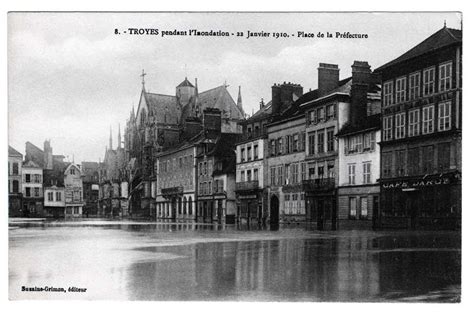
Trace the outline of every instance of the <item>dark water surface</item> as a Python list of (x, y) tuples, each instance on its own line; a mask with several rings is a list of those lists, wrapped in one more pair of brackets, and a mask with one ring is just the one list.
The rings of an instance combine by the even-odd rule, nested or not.
[[(66, 222), (26, 222), (9, 220), (9, 295), (11, 299), (108, 299), (131, 300), (200, 300), (291, 301), (374, 301), (457, 302), (461, 298), (461, 238), (458, 232), (397, 232), (349, 231), (323, 232), (304, 227), (280, 228), (276, 230), (239, 228), (234, 226), (158, 223), (92, 221)], [(30, 287), (87, 288), (87, 292), (21, 292), (22, 286)]]

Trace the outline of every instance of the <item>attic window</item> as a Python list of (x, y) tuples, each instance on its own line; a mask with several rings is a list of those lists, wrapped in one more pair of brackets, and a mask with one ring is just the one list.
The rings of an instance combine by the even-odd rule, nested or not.
[(70, 174), (73, 175), (75, 175), (75, 169), (73, 168), (70, 169)]

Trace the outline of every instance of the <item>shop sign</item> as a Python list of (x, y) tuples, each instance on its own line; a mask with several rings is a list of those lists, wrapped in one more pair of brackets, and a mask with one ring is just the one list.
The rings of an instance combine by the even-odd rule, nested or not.
[(410, 181), (406, 181), (386, 182), (382, 183), (382, 187), (385, 189), (402, 188), (404, 189), (415, 188), (425, 187), (439, 185), (446, 185), (451, 183), (451, 179), (448, 177), (437, 177), (433, 178), (427, 179), (422, 179)]

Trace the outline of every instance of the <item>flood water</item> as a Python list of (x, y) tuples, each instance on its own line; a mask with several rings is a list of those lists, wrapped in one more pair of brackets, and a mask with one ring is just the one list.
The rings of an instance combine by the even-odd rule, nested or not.
[[(9, 298), (14, 299), (81, 299), (235, 301), (360, 301), (459, 302), (461, 295), (461, 233), (453, 232), (318, 231), (305, 227), (281, 227), (276, 230), (230, 226), (107, 221), (83, 221), (69, 222), (33, 221), (25, 222), (9, 220)], [(21, 291), (23, 286), (64, 288), (66, 292)], [(86, 288), (86, 292), (68, 292), (69, 287)]]

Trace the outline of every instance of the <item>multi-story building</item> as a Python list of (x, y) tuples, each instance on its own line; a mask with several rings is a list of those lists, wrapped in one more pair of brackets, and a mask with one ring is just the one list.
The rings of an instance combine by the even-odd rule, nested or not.
[(87, 217), (92, 216), (98, 216), (99, 198), (99, 162), (82, 162), (81, 167), (83, 174), (83, 195), (85, 204), (83, 210), (83, 215)]
[(9, 145), (8, 156), (8, 174), (9, 206), (9, 217), (19, 217), (24, 216), (24, 213), (22, 203), (22, 171), (23, 155), (19, 152), (10, 146)]
[(220, 110), (222, 119), (221, 128), (223, 133), (241, 133), (238, 122), (243, 119), (244, 114), (241, 103), (240, 88), (237, 105), (230, 95), (225, 84), (209, 90), (199, 93), (196, 80), (194, 85), (186, 79), (177, 86), (175, 95), (164, 95), (146, 91), (144, 82), (136, 115), (133, 109), (125, 132), (125, 147), (129, 160), (130, 178), (131, 214), (135, 216), (148, 216), (155, 210), (156, 199), (152, 197), (152, 190), (156, 190), (157, 172), (156, 164), (157, 156), (163, 151), (176, 146), (187, 139), (183, 136), (188, 118), (202, 120), (203, 111), (207, 108), (216, 108)]
[(267, 144), (267, 125), (272, 114), (272, 110), (271, 101), (264, 106), (263, 99), (259, 110), (249, 118), (242, 122), (242, 136), (236, 146), (236, 186), (235, 190), (237, 198), (237, 222), (249, 222), (253, 220), (259, 222), (264, 222), (269, 215), (266, 206), (268, 208), (266, 190), (266, 180), (267, 176), (265, 172), (266, 166), (265, 152)]
[(52, 186), (44, 186), (44, 216), (54, 218), (65, 218), (65, 209), (66, 205), (65, 198), (65, 187), (59, 187), (54, 185)]
[(43, 217), (43, 203), (44, 199), (43, 194), (43, 169), (37, 164), (31, 160), (30, 160), (23, 163), (22, 168), (22, 177), (23, 175), (22, 184), (23, 194), (24, 194), (22, 203), (23, 207), (23, 212), (25, 217)]
[[(197, 197), (198, 201), (197, 220), (204, 222), (234, 223), (236, 214), (235, 189), (235, 142), (240, 134), (226, 133), (220, 133), (219, 125), (220, 123), (220, 111), (216, 110), (214, 117), (214, 123), (217, 127), (214, 134), (209, 133), (209, 125), (206, 129), (206, 139), (200, 141), (197, 145), (197, 155), (196, 159), (197, 167)], [(208, 110), (206, 113), (212, 116)], [(206, 115), (204, 120), (208, 119)]]
[(82, 171), (79, 165), (71, 163), (66, 169), (64, 173), (64, 184), (65, 212), (64, 214), (66, 218), (75, 217), (82, 217), (84, 203), (83, 198), (83, 192)]
[(381, 213), (378, 225), (383, 227), (440, 228), (453, 228), (460, 227), (461, 211), (461, 140), (462, 118), (462, 32), (445, 26), (410, 50), (376, 70), (382, 77), (382, 94), (381, 187)]
[(366, 62), (355, 62), (353, 66), (351, 94), (351, 106), (349, 112), (349, 121), (341, 127), (337, 135), (339, 148), (338, 159), (338, 210), (337, 215), (339, 228), (347, 226), (361, 226), (366, 228), (372, 226), (378, 213), (380, 205), (380, 187), (378, 181), (380, 177), (380, 150), (379, 146), (380, 138), (380, 88), (378, 84), (377, 77), (372, 75)]

